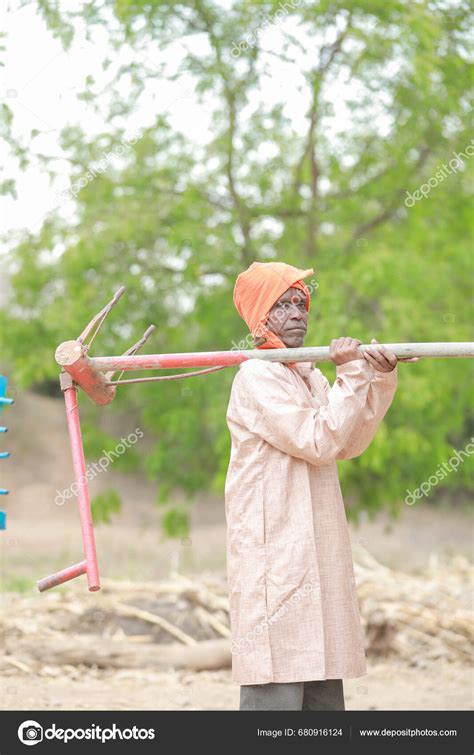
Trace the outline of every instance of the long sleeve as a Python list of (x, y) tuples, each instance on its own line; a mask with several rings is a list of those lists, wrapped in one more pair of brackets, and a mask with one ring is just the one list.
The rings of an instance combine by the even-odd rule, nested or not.
[(371, 366), (363, 360), (353, 360), (338, 367), (337, 380), (327, 393), (328, 403), (318, 408), (299, 405), (292, 394), (292, 387), (272, 371), (271, 365), (265, 363), (244, 365), (236, 377), (233, 388), (233, 396), (229, 405), (228, 420), (237, 422), (262, 439), (281, 451), (316, 465), (326, 464), (339, 456), (347, 446), (356, 429), (360, 424), (370, 386), (372, 374)]
[[(378, 428), (391, 404), (397, 387), (397, 366), (390, 372), (379, 372), (367, 362), (367, 366), (371, 372), (371, 379), (365, 405), (359, 413), (345, 444), (336, 456), (336, 460), (347, 460), (361, 455), (368, 447), (374, 438)], [(326, 393), (329, 397), (332, 390), (328, 380), (323, 376)], [(337, 370), (338, 377), (340, 367), (338, 365)]]

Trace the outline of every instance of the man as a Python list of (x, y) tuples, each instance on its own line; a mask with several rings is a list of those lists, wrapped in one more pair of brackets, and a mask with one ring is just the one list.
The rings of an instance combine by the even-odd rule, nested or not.
[[(233, 681), (241, 685), (240, 710), (310, 710), (345, 709), (342, 680), (367, 674), (363, 631), (361, 626), (347, 522), (338, 478), (337, 461), (357, 457), (368, 447), (392, 401), (397, 386), (397, 357), (383, 346), (374, 345), (361, 357), (357, 350), (361, 340), (345, 337), (331, 340), (331, 358), (338, 374), (332, 387), (313, 362), (285, 363), (252, 359), (242, 363), (234, 379), (226, 416), (232, 443), (225, 487), (227, 534), (227, 569), (231, 617)], [(313, 269), (301, 270), (285, 263), (254, 263), (236, 279), (233, 300), (260, 348), (297, 348), (303, 346), (310, 305), (309, 291), (302, 279), (313, 273)]]

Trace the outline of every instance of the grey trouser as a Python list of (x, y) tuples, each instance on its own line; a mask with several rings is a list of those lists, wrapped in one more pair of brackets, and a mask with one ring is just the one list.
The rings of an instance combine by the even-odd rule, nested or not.
[(249, 685), (240, 685), (240, 710), (345, 710), (343, 687), (342, 679), (321, 680), (289, 683), (273, 683)]

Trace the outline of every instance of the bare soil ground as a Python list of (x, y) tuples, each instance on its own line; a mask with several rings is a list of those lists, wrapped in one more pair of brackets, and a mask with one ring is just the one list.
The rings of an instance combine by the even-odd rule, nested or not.
[[(9, 710), (105, 710), (239, 710), (239, 687), (232, 683), (230, 670), (213, 671), (149, 673), (144, 684), (143, 671), (124, 670), (119, 672), (107, 671), (90, 672), (76, 680), (69, 678), (36, 678), (18, 673), (1, 679), (2, 708)], [(473, 683), (472, 672), (460, 664), (430, 664), (426, 669), (412, 668), (406, 665), (385, 662), (370, 665), (369, 674), (359, 679), (344, 681), (346, 710), (473, 710)]]

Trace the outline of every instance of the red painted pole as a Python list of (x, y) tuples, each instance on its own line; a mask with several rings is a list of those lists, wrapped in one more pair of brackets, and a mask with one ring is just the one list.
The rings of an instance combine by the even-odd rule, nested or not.
[(93, 526), (91, 512), (88, 486), (77, 402), (77, 387), (71, 387), (64, 391), (67, 418), (75, 476), (78, 487), (78, 501), (85, 558), (87, 566), (87, 575), (89, 590), (96, 591), (100, 589), (100, 584)]
[[(96, 370), (122, 370), (165, 369), (169, 369), (178, 367), (227, 366), (237, 365), (250, 358), (247, 351), (221, 351), (161, 354), (102, 357), (96, 357), (90, 358), (90, 367)], [(68, 366), (63, 367), (69, 372)], [(261, 350), (259, 356), (263, 355)]]
[(65, 569), (38, 581), (37, 584), (39, 591), (42, 592), (70, 580), (87, 572), (87, 565), (85, 560), (79, 563), (66, 568)]
[(77, 401), (77, 388), (73, 386), (70, 378), (66, 375), (62, 385), (65, 400), (66, 414), (70, 440), (74, 471), (78, 490), (78, 502), (81, 525), (85, 561), (67, 568), (37, 582), (38, 590), (44, 591), (86, 573), (89, 591), (100, 591), (100, 583), (89, 494)]

